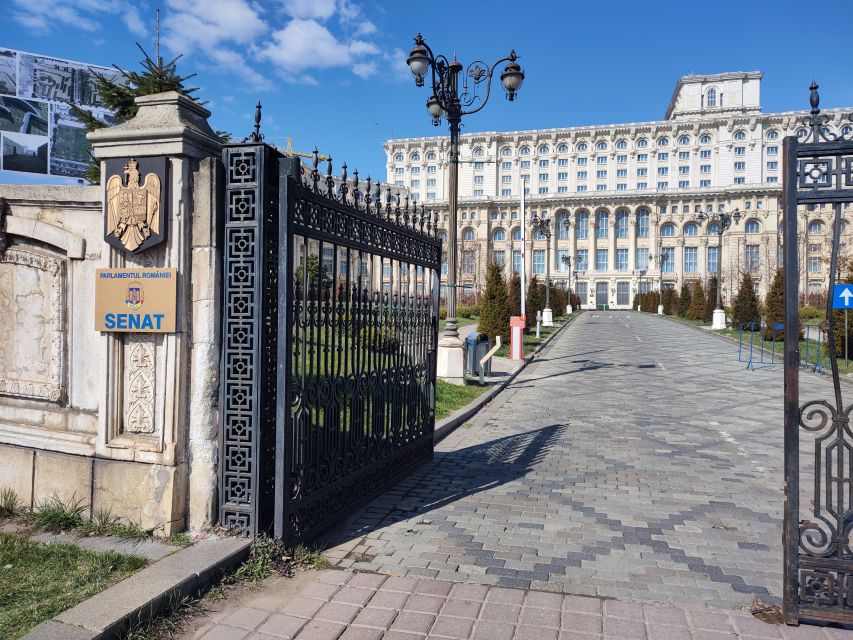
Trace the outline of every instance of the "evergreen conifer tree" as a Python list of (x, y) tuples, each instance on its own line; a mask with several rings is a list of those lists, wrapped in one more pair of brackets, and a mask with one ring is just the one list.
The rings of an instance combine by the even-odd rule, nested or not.
[(502, 267), (497, 263), (490, 263), (487, 268), (486, 285), (480, 305), (480, 314), (478, 326), (478, 331), (487, 334), (493, 341), (499, 334), (505, 344), (509, 339), (509, 333), (510, 327), (508, 310), (507, 287), (503, 277)]
[(541, 312), (544, 308), (545, 304), (545, 288), (544, 284), (539, 282), (538, 277), (534, 275), (529, 284), (527, 289), (525, 303), (525, 313), (528, 320), (527, 327), (535, 326), (537, 312)]
[(687, 314), (690, 307), (691, 299), (690, 290), (686, 283), (683, 283), (681, 289), (679, 299), (678, 315), (681, 317), (687, 317)]
[(521, 316), (521, 280), (518, 272), (513, 272), (513, 273), (507, 284), (507, 297), (506, 301), (507, 307), (507, 317)]
[(776, 340), (780, 341), (784, 339), (784, 330), (780, 329), (774, 330), (772, 325), (784, 323), (784, 272), (782, 268), (777, 268), (774, 278), (765, 298), (765, 320), (767, 324), (764, 331), (765, 340)]
[(675, 289), (671, 288), (664, 290), (663, 298), (661, 303), (664, 308), (664, 313), (667, 315), (673, 315), (677, 314), (679, 301)]
[(738, 291), (733, 303), (732, 318), (735, 328), (740, 328), (746, 323), (755, 323), (761, 321), (758, 299), (754, 291), (752, 277), (748, 272), (744, 272), (741, 281)]
[(705, 302), (705, 306), (703, 316), (704, 321), (709, 322), (713, 319), (713, 311), (716, 307), (717, 287), (718, 285), (716, 276), (712, 276), (709, 280), (708, 291)]
[[(134, 101), (136, 97), (170, 91), (176, 91), (192, 99), (197, 88), (187, 88), (184, 83), (196, 75), (180, 76), (177, 71), (177, 62), (182, 56), (177, 56), (167, 63), (158, 55), (156, 61), (137, 43), (144, 57), (140, 71), (126, 71), (114, 65), (119, 74), (115, 77), (95, 73), (95, 81), (97, 89), (105, 107), (113, 111), (115, 119), (121, 124), (136, 115), (138, 108)], [(98, 119), (89, 111), (72, 104), (73, 115), (84, 125), (87, 133), (110, 125)], [(100, 184), (100, 163), (92, 157), (90, 164), (84, 177), (92, 184)]]
[(687, 316), (689, 319), (703, 321), (704, 319), (705, 305), (706, 301), (703, 287), (700, 280), (694, 284), (691, 296), (691, 301)]

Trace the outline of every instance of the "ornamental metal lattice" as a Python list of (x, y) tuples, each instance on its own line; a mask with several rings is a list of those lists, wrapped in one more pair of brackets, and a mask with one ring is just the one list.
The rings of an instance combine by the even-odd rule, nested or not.
[(331, 159), (321, 174), (316, 154), (311, 168), (260, 142), (227, 147), (223, 156), (226, 167), (226, 212), (224, 229), (223, 304), (221, 525), (252, 534), (267, 531), (291, 544), (310, 539), (432, 455), (435, 412), (435, 369), (438, 321), (438, 272), (441, 250), (434, 225), (424, 208), (380, 185), (348, 178), (345, 164), (340, 177), (333, 177)]
[[(837, 361), (838, 348), (843, 348), (834, 328), (837, 321), (832, 312), (832, 293), (837, 275), (843, 204), (853, 202), (853, 134), (834, 134), (829, 128), (828, 118), (820, 114), (817, 84), (811, 84), (809, 132), (800, 140), (794, 136), (784, 138), (784, 153), (785, 399), (785, 435), (784, 616), (787, 624), (796, 624), (803, 618), (853, 622), (853, 555), (850, 538), (853, 527), (853, 434), (850, 427), (851, 405), (844, 405)], [(831, 247), (826, 318), (830, 319), (826, 332), (834, 393), (831, 399), (810, 398), (800, 405), (799, 302), (800, 218), (805, 217), (804, 229), (808, 229), (808, 214), (817, 207), (831, 207)], [(801, 485), (803, 475), (808, 481)]]

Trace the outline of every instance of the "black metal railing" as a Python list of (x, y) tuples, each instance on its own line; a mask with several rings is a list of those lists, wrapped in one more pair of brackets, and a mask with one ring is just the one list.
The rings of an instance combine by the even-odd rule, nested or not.
[[(809, 131), (802, 141), (793, 136), (784, 139), (784, 177), (785, 323), (784, 327), (785, 435), (784, 614), (787, 624), (797, 624), (801, 618), (853, 622), (853, 556), (850, 539), (853, 522), (853, 434), (850, 429), (850, 406), (844, 405), (838, 368), (833, 315), (833, 290), (836, 280), (840, 236), (843, 220), (842, 203), (853, 202), (853, 136), (832, 133), (828, 127), (828, 119), (820, 113), (817, 84), (811, 86)], [(832, 242), (829, 260), (829, 292), (826, 309), (829, 326), (827, 344), (834, 393), (830, 399), (810, 397), (801, 406), (799, 379), (801, 360), (799, 352), (799, 222), (802, 206), (828, 203), (832, 208)], [(806, 454), (801, 465), (800, 450)]]
[[(348, 177), (345, 164), (339, 177), (332, 175), (331, 159), (322, 173), (316, 155), (312, 167), (259, 142), (226, 147), (226, 212), (224, 228), (223, 307), (221, 525), (253, 534), (268, 531), (291, 544), (312, 538), (420, 462), (431, 457), (434, 425), (440, 243), (426, 209), (377, 184)], [(256, 163), (269, 180), (243, 178)]]

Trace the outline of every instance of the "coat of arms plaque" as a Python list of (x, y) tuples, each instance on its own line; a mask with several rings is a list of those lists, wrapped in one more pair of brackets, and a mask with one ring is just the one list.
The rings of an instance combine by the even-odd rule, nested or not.
[(137, 253), (155, 246), (165, 241), (168, 221), (166, 186), (168, 182), (166, 157), (144, 158), (113, 159), (106, 162), (105, 191), (105, 241), (115, 248), (132, 253)]

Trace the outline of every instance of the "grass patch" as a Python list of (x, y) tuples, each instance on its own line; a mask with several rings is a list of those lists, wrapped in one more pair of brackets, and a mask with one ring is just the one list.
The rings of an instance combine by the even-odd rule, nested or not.
[(84, 535), (112, 536), (131, 541), (138, 541), (153, 538), (153, 531), (144, 529), (136, 522), (124, 522), (117, 516), (113, 515), (110, 509), (99, 509), (94, 512), (92, 519), (84, 521), (76, 527), (77, 531)]
[(32, 524), (39, 529), (51, 532), (57, 532), (75, 529), (84, 525), (86, 521), (83, 516), (87, 508), (83, 500), (72, 497), (65, 501), (55, 494), (38, 504), (28, 516)]
[(192, 541), (188, 533), (184, 532), (180, 532), (176, 533), (172, 533), (168, 539), (168, 543), (175, 546), (188, 546), (192, 544)]
[[(479, 316), (474, 316), (469, 318), (467, 317), (457, 317), (457, 327), (459, 328), (473, 324), (477, 324), (479, 321)], [(439, 319), (439, 334), (445, 330), (446, 323), (446, 319)]]
[(245, 582), (257, 583), (275, 573), (281, 574), (290, 577), (296, 569), (326, 568), (327, 562), (319, 548), (309, 548), (302, 544), (291, 550), (285, 548), (281, 542), (265, 536), (261, 536), (255, 539), (252, 544), (249, 558), (232, 574), (225, 579), (226, 584)]
[(99, 553), (81, 549), (73, 545), (45, 544), (34, 542), (16, 535), (0, 533), (0, 638), (15, 638), (24, 635), (29, 629), (86, 599), (128, 576), (147, 564), (145, 559), (111, 552)]
[(21, 505), (18, 497), (16, 493), (13, 489), (7, 487), (0, 490), (0, 517), (9, 517), (17, 514)]
[(465, 386), (456, 385), (438, 378), (436, 392), (436, 407), (435, 412), (437, 420), (443, 419), (456, 410), (468, 404), (489, 388), (486, 386), (482, 387), (477, 384), (467, 381)]

